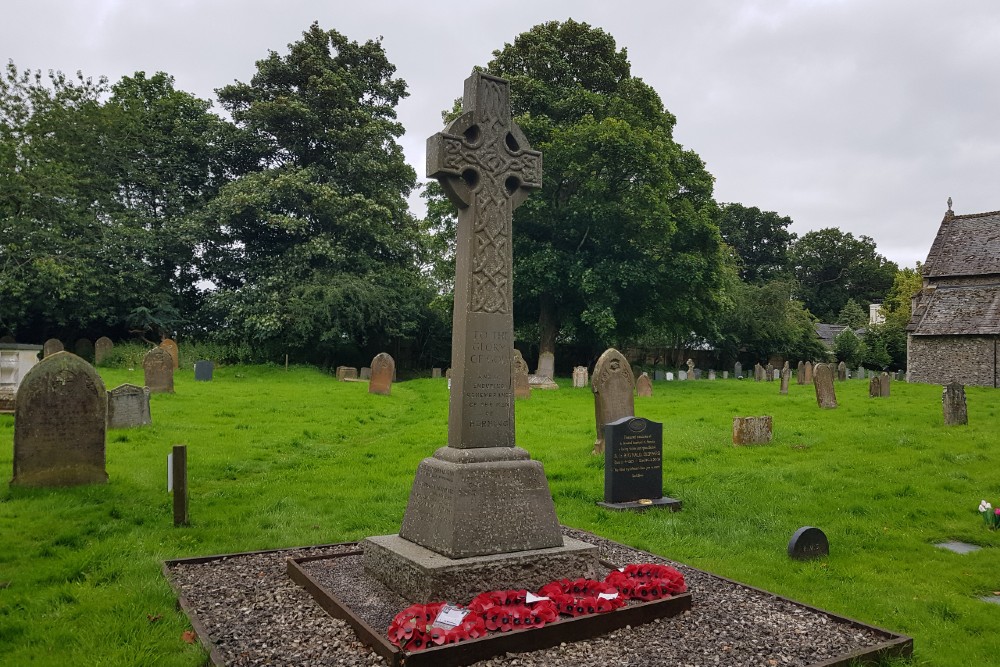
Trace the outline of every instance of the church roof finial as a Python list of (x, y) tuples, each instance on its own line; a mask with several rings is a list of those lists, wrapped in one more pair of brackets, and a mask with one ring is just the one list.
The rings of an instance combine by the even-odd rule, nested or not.
[(952, 208), (953, 202), (951, 197), (949, 196), (948, 201), (947, 199), (948, 211), (950, 213), (954, 212), (952, 210)]

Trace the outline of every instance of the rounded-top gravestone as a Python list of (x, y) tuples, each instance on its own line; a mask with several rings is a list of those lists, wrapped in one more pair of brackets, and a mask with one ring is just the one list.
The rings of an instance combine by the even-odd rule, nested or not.
[(155, 347), (148, 352), (143, 359), (144, 379), (144, 384), (149, 388), (151, 393), (174, 393), (174, 370), (172, 357), (163, 347)]
[(609, 348), (601, 356), (596, 363), (592, 379), (592, 389), (595, 399), (595, 412), (597, 436), (592, 454), (603, 454), (605, 450), (604, 426), (625, 417), (635, 416), (634, 399), (635, 381), (630, 365), (624, 356), (617, 349)]
[(59, 339), (49, 338), (43, 345), (43, 358), (49, 357), (57, 352), (64, 351), (64, 345)]
[(643, 372), (636, 380), (636, 392), (639, 397), (651, 397), (653, 394), (653, 390), (652, 383), (647, 373)]
[(371, 364), (371, 377), (369, 385), (369, 393), (385, 395), (390, 395), (392, 382), (395, 372), (395, 363), (392, 357), (388, 353), (382, 352), (374, 357)]
[(103, 382), (92, 366), (79, 357), (67, 352), (58, 352), (39, 362), (24, 378), (19, 389), (15, 410), (13, 477), (11, 485), (38, 486), (65, 486), (107, 482), (108, 476), (105, 469), (106, 393)]
[(103, 336), (95, 341), (94, 349), (95, 365), (100, 366), (111, 352), (114, 346), (110, 338)]
[(833, 367), (829, 364), (817, 363), (814, 369), (814, 383), (817, 401), (820, 408), (829, 409), (837, 408), (837, 404), (836, 395), (834, 387), (834, 372)]
[(790, 557), (797, 560), (806, 560), (823, 557), (829, 555), (829, 545), (828, 540), (824, 532), (816, 527), (805, 526), (798, 529), (793, 535), (789, 542), (787, 550)]
[(168, 352), (172, 359), (173, 369), (179, 369), (179, 351), (177, 343), (171, 339), (168, 338), (161, 341), (160, 346)]

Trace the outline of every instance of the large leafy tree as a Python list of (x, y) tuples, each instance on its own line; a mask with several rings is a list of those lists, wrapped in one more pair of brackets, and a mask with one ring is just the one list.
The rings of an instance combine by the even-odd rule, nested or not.
[(864, 235), (857, 238), (836, 228), (827, 228), (806, 233), (792, 244), (790, 256), (799, 285), (798, 295), (812, 314), (827, 322), (833, 322), (850, 299), (861, 305), (883, 300), (892, 285), (898, 266), (878, 253), (873, 239)]
[(723, 240), (733, 249), (738, 259), (739, 277), (746, 282), (757, 284), (789, 277), (791, 273), (788, 254), (789, 246), (797, 236), (787, 230), (792, 222), (791, 218), (771, 211), (762, 211), (757, 207), (747, 207), (739, 203), (721, 204), (718, 219), (718, 223)]
[(557, 339), (589, 342), (594, 348), (640, 335), (643, 328), (654, 326), (677, 342), (711, 329), (725, 255), (714, 217), (713, 180), (699, 157), (673, 140), (674, 119), (653, 89), (632, 74), (625, 49), (619, 49), (610, 34), (581, 22), (569, 21), (539, 24), (496, 52), (486, 70), (510, 81), (513, 113), (534, 148), (544, 153), (543, 189), (515, 211), (514, 223), (515, 315), (520, 331), (538, 332), (540, 352), (554, 352)]
[(248, 342), (267, 353), (296, 352), (318, 361), (328, 361), (346, 351), (378, 346), (417, 331), (428, 296), (417, 269), (421, 248), (420, 228), (407, 211), (406, 197), (416, 180), (396, 140), (404, 130), (396, 120), (395, 106), (406, 95), (405, 82), (393, 76), (395, 71), (378, 41), (354, 42), (333, 30), (324, 30), (314, 23), (283, 55), (273, 51), (258, 63), (252, 81), (224, 86), (216, 92), (239, 130), (235, 145), (239, 178), (223, 187), (210, 208), (210, 218), (219, 224), (205, 255), (210, 277), (218, 287), (208, 306), (222, 337)]

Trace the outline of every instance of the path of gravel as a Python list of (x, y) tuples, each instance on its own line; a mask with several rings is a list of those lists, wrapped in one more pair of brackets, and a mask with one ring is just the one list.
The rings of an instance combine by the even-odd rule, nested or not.
[[(512, 654), (477, 663), (478, 667), (542, 667), (577, 666), (684, 667), (744, 666), (781, 667), (811, 665), (886, 641), (882, 634), (841, 623), (828, 616), (674, 562), (584, 532), (566, 528), (564, 534), (599, 546), (601, 558), (617, 565), (639, 562), (654, 562), (672, 565), (682, 571), (694, 598), (691, 612), (549, 650)], [(353, 666), (384, 665), (384, 661), (357, 640), (347, 623), (328, 617), (307, 592), (287, 578), (285, 558), (351, 551), (352, 546), (299, 549), (233, 557), (196, 565), (183, 564), (169, 568), (170, 577), (198, 617), (226, 665), (336, 665)], [(366, 600), (367, 614), (381, 623), (409, 604), (359, 571), (353, 591), (337, 590), (344, 602)], [(322, 575), (322, 560), (309, 573)]]

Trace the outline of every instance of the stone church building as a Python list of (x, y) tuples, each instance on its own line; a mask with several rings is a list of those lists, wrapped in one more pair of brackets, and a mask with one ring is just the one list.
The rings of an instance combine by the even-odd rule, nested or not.
[(997, 387), (1000, 379), (1000, 230), (1000, 211), (956, 216), (949, 206), (922, 268), (923, 287), (912, 299), (912, 316), (907, 326), (907, 381), (940, 384), (956, 381), (968, 385)]

